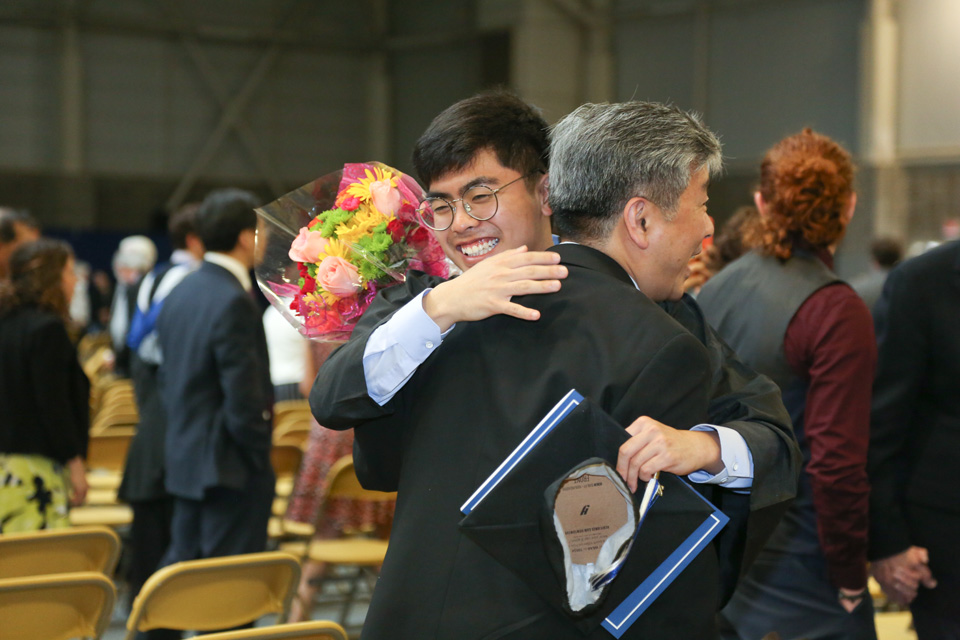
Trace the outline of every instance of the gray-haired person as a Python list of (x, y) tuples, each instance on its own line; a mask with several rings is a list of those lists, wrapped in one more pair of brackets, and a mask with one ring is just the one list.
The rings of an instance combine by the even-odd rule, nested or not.
[[(681, 299), (686, 263), (713, 229), (705, 210), (707, 180), (720, 164), (720, 144), (698, 119), (675, 108), (648, 102), (618, 105), (585, 105), (554, 128), (549, 207), (543, 207), (541, 179), (523, 189), (524, 170), (503, 164), (509, 156), (480, 145), (459, 161), (431, 163), (445, 168), (429, 178), (429, 197), (449, 207), (449, 219), (430, 218), (442, 247), (464, 259), (500, 246), (500, 231), (552, 214), (564, 244), (530, 247), (555, 253), (569, 274), (557, 291), (514, 297), (513, 301), (536, 314), (500, 315), (444, 327), (443, 342), (381, 403), (370, 397), (363, 366), (357, 366), (364, 343), (401, 301), (423, 293), (424, 283), (415, 278), (379, 297), (355, 331), (353, 339), (322, 367), (310, 399), (320, 423), (335, 429), (356, 428), (367, 461), (366, 480), (399, 489), (398, 508), (389, 550), (363, 631), (368, 638), (558, 638), (609, 637), (598, 627), (584, 634), (571, 619), (544, 602), (523, 580), (459, 533), (459, 507), (567, 390), (574, 387), (611, 414), (632, 436), (621, 450), (618, 469), (633, 488), (659, 470), (691, 477), (732, 516), (727, 552), (742, 555), (747, 518), (760, 494), (763, 506), (776, 506), (791, 496), (797, 452), (788, 427), (734, 420), (727, 434), (705, 424), (716, 407), (713, 393), (757, 378), (743, 368), (714, 370), (707, 337), (693, 335), (655, 303)], [(666, 590), (624, 637), (665, 638), (715, 636), (714, 615), (722, 586), (717, 549), (710, 547)], [(496, 191), (500, 207), (488, 213), (463, 204), (477, 184)], [(436, 131), (432, 125), (420, 140), (440, 156), (463, 147), (436, 143), (432, 135), (456, 136), (455, 127)], [(677, 314), (685, 318), (696, 309), (684, 306)], [(742, 452), (728, 462), (727, 450)], [(766, 483), (768, 473), (784, 482)]]

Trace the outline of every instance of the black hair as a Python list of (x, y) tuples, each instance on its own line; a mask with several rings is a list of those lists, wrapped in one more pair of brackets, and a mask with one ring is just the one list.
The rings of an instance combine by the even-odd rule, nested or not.
[(241, 232), (256, 228), (257, 218), (254, 210), (259, 204), (258, 199), (250, 192), (235, 188), (213, 190), (204, 200), (197, 211), (196, 218), (197, 231), (207, 251), (222, 252), (231, 252), (236, 246)]
[(25, 210), (17, 210), (4, 207), (0, 207), (0, 242), (5, 243), (10, 243), (16, 239), (16, 229), (15, 225), (19, 223), (32, 229), (39, 230), (39, 223), (30, 213)]
[(903, 254), (903, 246), (901, 242), (895, 238), (885, 237), (875, 239), (871, 245), (871, 256), (878, 265), (884, 268), (891, 268), (901, 261)]
[(412, 159), (418, 178), (425, 187), (445, 174), (462, 170), (473, 161), (478, 152), (487, 149), (493, 152), (501, 165), (525, 175), (547, 172), (549, 158), (548, 125), (537, 109), (509, 91), (501, 89), (482, 93), (455, 103), (437, 115), (415, 144)]
[(196, 222), (197, 212), (200, 206), (198, 203), (189, 203), (182, 206), (170, 216), (167, 226), (172, 246), (176, 249), (185, 249), (187, 245), (186, 240), (188, 235), (197, 233)]

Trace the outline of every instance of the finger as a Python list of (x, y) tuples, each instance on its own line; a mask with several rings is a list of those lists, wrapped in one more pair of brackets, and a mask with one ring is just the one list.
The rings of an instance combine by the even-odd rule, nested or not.
[(657, 454), (648, 458), (640, 467), (638, 474), (641, 480), (648, 483), (652, 477), (657, 473), (661, 471), (667, 470), (667, 466), (662, 455)]
[(557, 292), (561, 287), (561, 282), (558, 280), (521, 280), (504, 286), (498, 295), (500, 295), (507, 299), (517, 296), (526, 295), (536, 295)]
[(642, 467), (647, 461), (649, 454), (642, 446), (630, 452), (634, 448), (624, 449), (630, 441), (622, 446), (618, 455), (617, 471), (627, 482), (631, 492), (637, 491), (637, 479), (640, 475), (640, 471)]
[(918, 561), (924, 564), (929, 564), (929, 560), (928, 549), (921, 547), (915, 547), (914, 549)]
[(937, 586), (937, 582), (929, 568), (925, 564), (920, 572), (920, 583), (925, 587), (929, 589), (933, 589)]
[(653, 423), (652, 419), (647, 416), (640, 416), (626, 428), (627, 432), (632, 436), (636, 436), (644, 432), (649, 430)]
[(546, 265), (528, 265), (514, 270), (513, 275), (517, 276), (517, 279), (536, 280), (541, 280), (554, 279), (558, 280), (566, 278), (568, 274), (568, 270), (565, 265), (548, 264)]
[(509, 262), (514, 263), (518, 268), (526, 265), (532, 265), (554, 266), (559, 264), (561, 259), (558, 253), (550, 251), (534, 251), (512, 256)]
[(507, 302), (501, 311), (502, 314), (524, 320), (531, 321), (539, 320), (541, 315), (539, 310), (527, 308), (516, 303)]

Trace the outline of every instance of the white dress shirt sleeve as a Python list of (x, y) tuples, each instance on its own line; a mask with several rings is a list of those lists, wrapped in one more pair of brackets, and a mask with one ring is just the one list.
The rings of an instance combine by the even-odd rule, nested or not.
[(442, 342), (455, 325), (442, 334), (438, 326), (423, 309), (422, 297), (433, 289), (427, 289), (394, 313), (392, 317), (373, 331), (367, 341), (363, 357), (364, 373), (369, 397), (382, 406), (390, 400), (410, 378), (416, 370)]
[(691, 428), (692, 431), (714, 431), (719, 435), (721, 451), (721, 457), (725, 468), (715, 475), (702, 470), (691, 473), (687, 476), (693, 483), (710, 484), (719, 484), (727, 488), (735, 490), (747, 490), (752, 487), (754, 468), (752, 454), (743, 437), (734, 430), (727, 427), (702, 424)]

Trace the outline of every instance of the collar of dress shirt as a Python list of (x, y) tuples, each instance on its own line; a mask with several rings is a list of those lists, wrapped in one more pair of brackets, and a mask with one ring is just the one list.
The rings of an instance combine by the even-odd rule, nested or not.
[[(581, 244), (576, 242), (567, 240), (568, 241), (560, 241), (559, 236), (553, 235), (554, 242), (554, 246), (559, 245), (567, 244), (576, 245)], [(626, 273), (635, 287), (639, 290), (639, 287), (636, 282), (629, 273)]]
[(175, 249), (171, 255), (170, 259), (170, 263), (174, 265), (189, 264), (196, 266), (199, 263), (192, 253), (185, 249)]
[(222, 267), (227, 270), (238, 279), (245, 291), (250, 292), (252, 289), (252, 283), (247, 269), (243, 264), (231, 256), (217, 252), (206, 252), (204, 255), (204, 260)]

